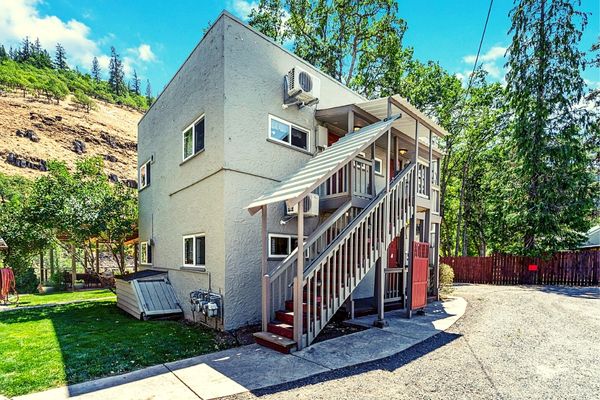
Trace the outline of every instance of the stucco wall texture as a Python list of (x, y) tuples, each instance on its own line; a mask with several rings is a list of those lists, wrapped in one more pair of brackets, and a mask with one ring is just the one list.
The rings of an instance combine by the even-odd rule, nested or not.
[[(140, 165), (154, 156), (151, 185), (139, 192), (140, 210), (140, 240), (154, 238), (153, 265), (145, 267), (167, 270), (188, 319), (192, 317), (189, 308), (189, 291), (208, 288), (210, 274), (212, 291), (224, 294), (224, 329), (228, 330), (260, 321), (261, 297), (261, 215), (250, 216), (245, 207), (267, 189), (305, 164), (313, 155), (269, 140), (269, 114), (311, 130), (310, 153), (315, 152), (316, 110), (363, 101), (363, 98), (246, 26), (227, 13), (223, 13), (188, 58), (140, 123), (138, 135)], [(321, 78), (321, 95), (318, 106), (283, 108), (283, 77), (296, 64)], [(183, 236), (203, 232), (206, 236), (206, 271), (183, 270)], [(205, 150), (182, 164), (182, 131), (203, 113), (206, 121)], [(294, 220), (282, 226), (283, 204), (275, 204), (268, 207), (268, 229), (270, 233), (297, 234), (297, 226)], [(316, 218), (307, 218), (304, 234), (309, 235), (317, 223)], [(365, 295), (372, 295), (372, 283), (359, 291)], [(274, 267), (278, 261), (273, 260), (269, 263)]]

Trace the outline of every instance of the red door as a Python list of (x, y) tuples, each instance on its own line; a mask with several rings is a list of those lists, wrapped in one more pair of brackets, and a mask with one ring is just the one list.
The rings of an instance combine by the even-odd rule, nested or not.
[(391, 242), (388, 248), (388, 268), (394, 268), (398, 267), (398, 236), (391, 241)]
[(427, 277), (428, 273), (429, 253), (429, 244), (425, 242), (418, 242), (413, 242), (412, 283), (412, 299), (411, 310), (424, 308), (427, 303), (427, 293), (428, 281)]

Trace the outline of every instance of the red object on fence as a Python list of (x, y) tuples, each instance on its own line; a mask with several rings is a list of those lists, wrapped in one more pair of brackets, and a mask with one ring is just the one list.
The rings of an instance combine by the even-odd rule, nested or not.
[(413, 244), (412, 281), (412, 293), (411, 310), (420, 309), (426, 306), (427, 302), (427, 295), (428, 279), (427, 279), (429, 260), (429, 244), (425, 242), (415, 242)]
[(528, 267), (528, 271), (538, 271), (538, 266), (535, 264), (529, 264)]
[(16, 289), (16, 284), (14, 274), (12, 268), (0, 268), (0, 301), (8, 302), (8, 297), (11, 292), (18, 296)]
[[(450, 265), (454, 271), (454, 281), (458, 283), (472, 283), (506, 285), (523, 284), (556, 285), (587, 286), (597, 286), (600, 281), (600, 251), (596, 250), (591, 251), (569, 252), (558, 253), (549, 258), (535, 258), (520, 256), (500, 254), (483, 257), (441, 257), (440, 262)], [(536, 269), (531, 269), (532, 265)]]

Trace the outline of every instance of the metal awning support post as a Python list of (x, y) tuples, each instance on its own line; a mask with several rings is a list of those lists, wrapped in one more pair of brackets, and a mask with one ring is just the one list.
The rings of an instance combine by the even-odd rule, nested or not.
[(270, 318), (269, 303), (269, 282), (267, 258), (268, 246), (267, 219), (267, 205), (263, 205), (261, 208), (261, 240), (262, 244), (261, 257), (261, 269), (262, 291), (262, 331), (267, 331)]
[[(381, 167), (386, 169), (385, 175), (386, 181), (386, 197), (384, 198), (383, 233), (383, 243), (380, 244), (380, 260), (377, 264), (377, 272), (376, 276), (378, 281), (376, 294), (377, 296), (377, 306), (378, 316), (373, 326), (382, 328), (389, 325), (385, 319), (385, 286), (386, 278), (385, 271), (387, 267), (388, 260), (387, 253), (390, 240), (389, 197), (388, 195), (390, 187), (390, 174), (391, 170), (390, 165), (391, 159), (390, 155), (391, 145), (391, 126), (387, 132), (386, 157), (386, 164)], [(388, 98), (387, 107), (387, 118), (391, 116), (391, 111), (392, 104)]]
[(411, 199), (414, 209), (412, 213), (410, 224), (409, 243), (409, 266), (407, 280), (407, 290), (406, 313), (407, 318), (411, 318), (412, 314), (412, 294), (413, 272), (414, 267), (413, 263), (414, 253), (414, 244), (416, 236), (417, 212), (417, 207), (416, 203), (417, 193), (418, 168), (416, 168), (418, 160), (419, 143), (418, 128), (419, 121), (416, 119), (415, 124), (414, 140), (415, 148), (412, 162), (414, 163), (415, 167), (413, 173), (413, 183), (411, 189)]
[[(297, 251), (297, 267), (296, 276), (294, 280), (294, 294), (293, 298), (294, 302), (294, 318), (293, 335), (297, 345), (297, 349), (301, 350), (303, 346), (302, 338), (303, 326), (303, 281), (304, 259), (304, 199), (301, 199), (298, 204), (297, 229), (298, 244)], [(326, 301), (326, 299), (322, 299), (322, 301)]]

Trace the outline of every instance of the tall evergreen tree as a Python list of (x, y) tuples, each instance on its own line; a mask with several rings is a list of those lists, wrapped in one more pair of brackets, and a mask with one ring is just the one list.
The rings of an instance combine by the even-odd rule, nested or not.
[(17, 50), (17, 61), (25, 62), (26, 61), (31, 57), (31, 43), (27, 35), (23, 40), (22, 43), (21, 48)]
[(139, 78), (135, 69), (134, 68), (131, 84), (133, 92), (137, 95), (140, 95), (141, 91), (140, 87), (141, 83)]
[(151, 85), (149, 79), (147, 79), (145, 93), (148, 105), (151, 105), (153, 101), (152, 90)]
[(8, 54), (10, 59), (15, 60), (17, 59), (18, 55), (18, 51), (12, 48), (14, 47), (11, 46), (10, 45)]
[(4, 45), (0, 45), (0, 61), (4, 60), (8, 58), (8, 54), (5, 49)]
[(577, 48), (588, 16), (576, 9), (580, 4), (580, 0), (519, 0), (511, 12), (513, 40), (508, 50), (508, 67), (507, 82), (508, 100), (512, 113), (511, 151), (515, 167), (510, 176), (510, 211), (513, 233), (522, 237), (522, 247), (515, 250), (530, 254), (548, 253), (575, 246), (582, 238), (581, 232), (585, 232), (588, 228), (592, 205), (592, 181), (590, 173), (590, 157), (584, 145), (589, 118), (588, 111), (579, 106), (585, 86), (581, 73), (585, 55)]
[(92, 61), (92, 65), (91, 72), (92, 78), (97, 82), (99, 82), (101, 78), (101, 70), (97, 57), (94, 57)]
[(111, 46), (111, 55), (109, 65), (109, 77), (108, 82), (111, 89), (113, 93), (117, 95), (121, 95), (124, 91), (124, 75), (122, 62), (119, 55), (116, 51), (114, 47)]
[(64, 70), (68, 69), (68, 67), (66, 59), (66, 52), (63, 46), (59, 43), (56, 44), (55, 55), (54, 64), (55, 68), (60, 70)]

